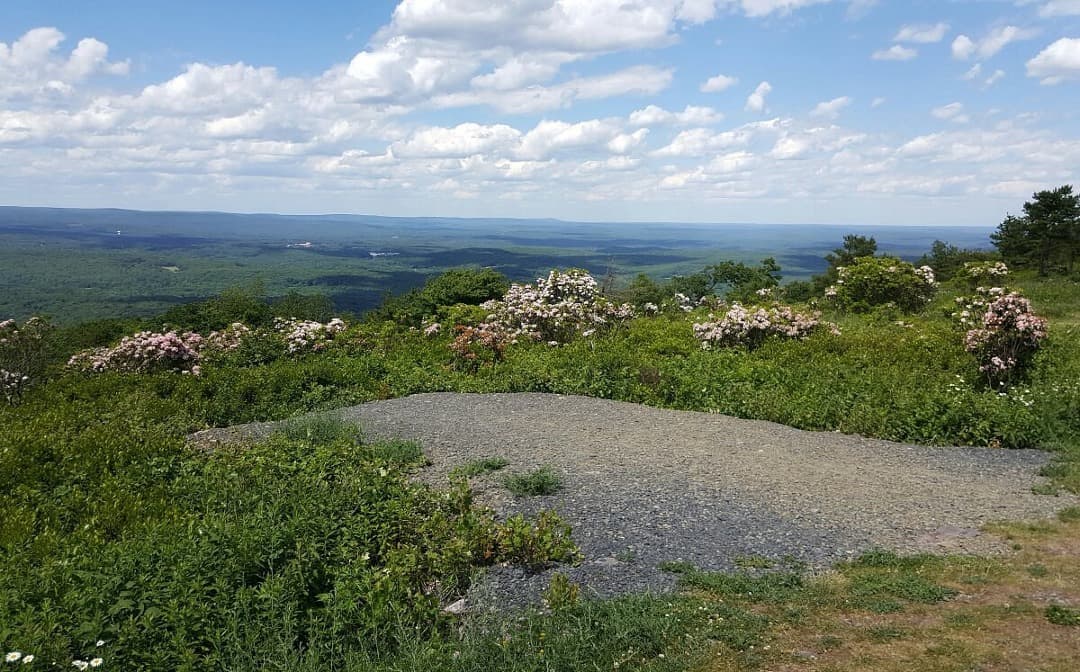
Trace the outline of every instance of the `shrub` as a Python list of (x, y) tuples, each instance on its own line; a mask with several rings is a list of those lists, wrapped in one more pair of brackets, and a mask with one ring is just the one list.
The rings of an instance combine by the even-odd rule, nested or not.
[[(490, 324), (481, 324), (477, 327), (458, 325), (454, 326), (454, 338), (449, 347), (453, 355), (453, 363), (456, 370), (475, 371), (484, 364), (493, 364), (503, 360), (504, 352), (510, 340), (504, 331)], [(424, 331), (431, 330), (435, 324)]]
[(199, 334), (191, 332), (180, 334), (174, 331), (162, 333), (143, 331), (123, 338), (115, 347), (82, 351), (71, 357), (68, 363), (70, 368), (88, 373), (101, 373), (107, 371), (134, 372), (146, 373), (162, 371), (173, 371), (199, 375), (200, 351), (205, 342)]
[(572, 269), (565, 272), (554, 270), (545, 278), (537, 278), (536, 286), (513, 284), (500, 301), (489, 301), (483, 305), (490, 312), (489, 323), (507, 333), (511, 339), (526, 338), (555, 345), (567, 343), (578, 337), (588, 337), (600, 330), (624, 322), (633, 316), (633, 308), (628, 304), (616, 305), (601, 296), (596, 280), (584, 270)]
[(48, 364), (48, 344), (47, 339), (54, 327), (46, 320), (39, 317), (32, 317), (19, 326), (14, 319), (0, 321), (0, 392), (8, 404), (14, 405), (20, 401), (25, 391), (29, 386), (43, 377)]
[(1005, 387), (1023, 377), (1030, 368), (1035, 354), (1047, 334), (1047, 321), (1034, 314), (1030, 301), (1018, 292), (1008, 292), (1002, 287), (979, 288), (977, 297), (958, 297), (963, 309), (957, 313), (961, 325), (974, 327), (967, 330), (964, 337), (965, 349), (976, 357), (981, 372), (985, 374), (991, 386)]
[(1001, 285), (1010, 273), (1007, 265), (1000, 261), (983, 261), (979, 262), (966, 262), (956, 276), (965, 280), (971, 288), (986, 285)]
[(336, 335), (345, 330), (346, 324), (339, 318), (332, 318), (327, 324), (310, 320), (303, 320), (276, 318), (274, 322), (274, 329), (284, 336), (287, 352), (292, 353), (307, 351), (318, 351), (323, 350), (332, 342)]
[(925, 266), (917, 268), (909, 263), (893, 257), (859, 257), (848, 266), (838, 268), (837, 283), (826, 290), (826, 297), (835, 299), (840, 307), (856, 312), (868, 312), (875, 307), (893, 303), (904, 312), (915, 312), (923, 308), (933, 297), (937, 286), (932, 268)]
[(788, 306), (777, 305), (769, 308), (759, 307), (746, 308), (736, 302), (719, 321), (711, 313), (707, 322), (692, 324), (695, 335), (701, 342), (702, 348), (707, 350), (716, 347), (745, 346), (753, 350), (763, 344), (765, 340), (771, 336), (789, 339), (800, 339), (808, 337), (819, 325), (820, 313), (807, 314), (799, 313)]

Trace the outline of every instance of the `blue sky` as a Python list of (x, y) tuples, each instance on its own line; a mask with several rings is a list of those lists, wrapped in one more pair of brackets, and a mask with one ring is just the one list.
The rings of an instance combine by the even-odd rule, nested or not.
[(302, 3), (278, 1), (157, 3), (6, 0), (0, 7), (0, 203), (20, 205), (559, 218), (594, 220), (993, 225), (1037, 190), (1079, 181), (1080, 153), (1080, 0), (421, 0)]

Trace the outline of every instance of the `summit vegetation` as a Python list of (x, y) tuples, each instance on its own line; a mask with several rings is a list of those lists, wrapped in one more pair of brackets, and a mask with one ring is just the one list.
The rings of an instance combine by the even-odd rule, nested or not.
[[(459, 617), (446, 611), (482, 567), (503, 562), (534, 569), (579, 560), (571, 529), (552, 512), (501, 520), (472, 502), (466, 473), (456, 473), (444, 489), (421, 485), (408, 478), (424, 461), (415, 445), (367, 443), (354, 428), (327, 420), (297, 421), (265, 441), (206, 450), (186, 440), (196, 430), (293, 416), (418, 392), (550, 392), (587, 395), (925, 444), (1054, 450), (1048, 492), (1080, 492), (1080, 283), (1063, 233), (1076, 199), (1065, 188), (1037, 194), (1023, 216), (1002, 222), (996, 251), (959, 249), (942, 242), (914, 263), (878, 253), (873, 238), (850, 235), (829, 258), (822, 276), (786, 285), (777, 260), (723, 262), (680, 277), (606, 282), (581, 269), (555, 270), (531, 283), (514, 283), (491, 269), (462, 268), (440, 275), (361, 316), (337, 315), (328, 300), (294, 295), (267, 300), (256, 288), (236, 289), (147, 318), (106, 319), (60, 327), (40, 318), (0, 322), (0, 481), (0, 651), (12, 665), (141, 670), (396, 670), (767, 669), (779, 663), (832, 659), (836, 669), (905, 669), (897, 661), (919, 660), (919, 669), (957, 669), (951, 663), (991, 664), (997, 654), (978, 633), (997, 628), (1030, 629), (1041, 668), (1065, 669), (1076, 609), (1040, 610), (1021, 600), (1007, 608), (949, 603), (957, 591), (1034, 589), (1080, 579), (1078, 562), (1053, 550), (1075, 546), (1080, 536), (1075, 510), (1051, 525), (999, 528), (1024, 555), (1009, 559), (906, 557), (874, 552), (816, 578), (792, 566), (717, 576), (674, 564), (684, 591), (667, 597), (636, 596), (603, 602), (584, 600), (564, 578), (551, 586), (547, 610), (518, 617)], [(917, 625), (937, 613), (934, 629)]]

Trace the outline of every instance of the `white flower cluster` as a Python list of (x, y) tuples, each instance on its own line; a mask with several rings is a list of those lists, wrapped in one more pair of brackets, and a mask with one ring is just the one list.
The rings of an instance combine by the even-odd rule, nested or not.
[(200, 371), (199, 362), (204, 340), (199, 334), (192, 332), (180, 334), (174, 331), (162, 333), (143, 331), (130, 336), (125, 337), (114, 348), (99, 348), (80, 352), (69, 358), (68, 367), (90, 373), (98, 373), (106, 371), (143, 372), (170, 370), (198, 375)]
[(304, 351), (319, 351), (325, 349), (334, 338), (338, 334), (345, 330), (346, 326), (345, 322), (339, 318), (334, 318), (325, 324), (315, 321), (278, 318), (274, 322), (274, 328), (284, 336), (288, 353), (294, 353)]
[(967, 262), (964, 264), (963, 275), (976, 281), (989, 280), (991, 281), (1005, 278), (1009, 273), (1009, 269), (1005, 263), (998, 261), (996, 262)]
[[(914, 273), (921, 278), (929, 287), (936, 287), (938, 283), (937, 283), (933, 269), (930, 266), (924, 265), (914, 269)], [(891, 271), (894, 267), (890, 267)]]
[(21, 396), (23, 391), (30, 381), (29, 376), (16, 372), (8, 371), (4, 369), (0, 369), (0, 389), (7, 403), (15, 403)]
[(763, 307), (745, 307), (735, 302), (721, 319), (717, 320), (713, 314), (709, 314), (709, 321), (693, 324), (694, 335), (701, 341), (703, 349), (708, 350), (714, 347), (727, 347), (743, 345), (753, 348), (759, 346), (770, 336), (776, 336), (787, 339), (806, 338), (819, 326), (820, 313), (806, 314), (798, 312), (788, 306), (779, 305), (767, 308)]
[(212, 331), (205, 339), (204, 348), (220, 352), (229, 352), (238, 348), (243, 340), (252, 334), (252, 330), (241, 322), (235, 322), (225, 329), (221, 331)]
[(579, 336), (587, 337), (598, 330), (624, 322), (634, 316), (633, 309), (629, 304), (616, 305), (601, 296), (596, 280), (585, 271), (576, 269), (563, 272), (552, 270), (546, 278), (539, 278), (535, 285), (512, 284), (502, 300), (485, 302), (482, 307), (490, 313), (487, 319), (488, 325), (504, 330), (512, 340), (523, 338), (557, 344), (566, 343)]

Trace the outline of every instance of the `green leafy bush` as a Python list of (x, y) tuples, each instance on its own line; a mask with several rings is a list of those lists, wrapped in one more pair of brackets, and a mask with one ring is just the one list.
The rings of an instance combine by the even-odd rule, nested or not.
[(932, 269), (926, 266), (917, 268), (909, 263), (893, 257), (860, 257), (853, 260), (849, 266), (838, 267), (838, 278), (835, 285), (826, 291), (826, 296), (834, 299), (842, 308), (856, 312), (867, 312), (877, 306), (893, 304), (905, 312), (915, 312), (925, 307), (933, 297), (937, 286)]

